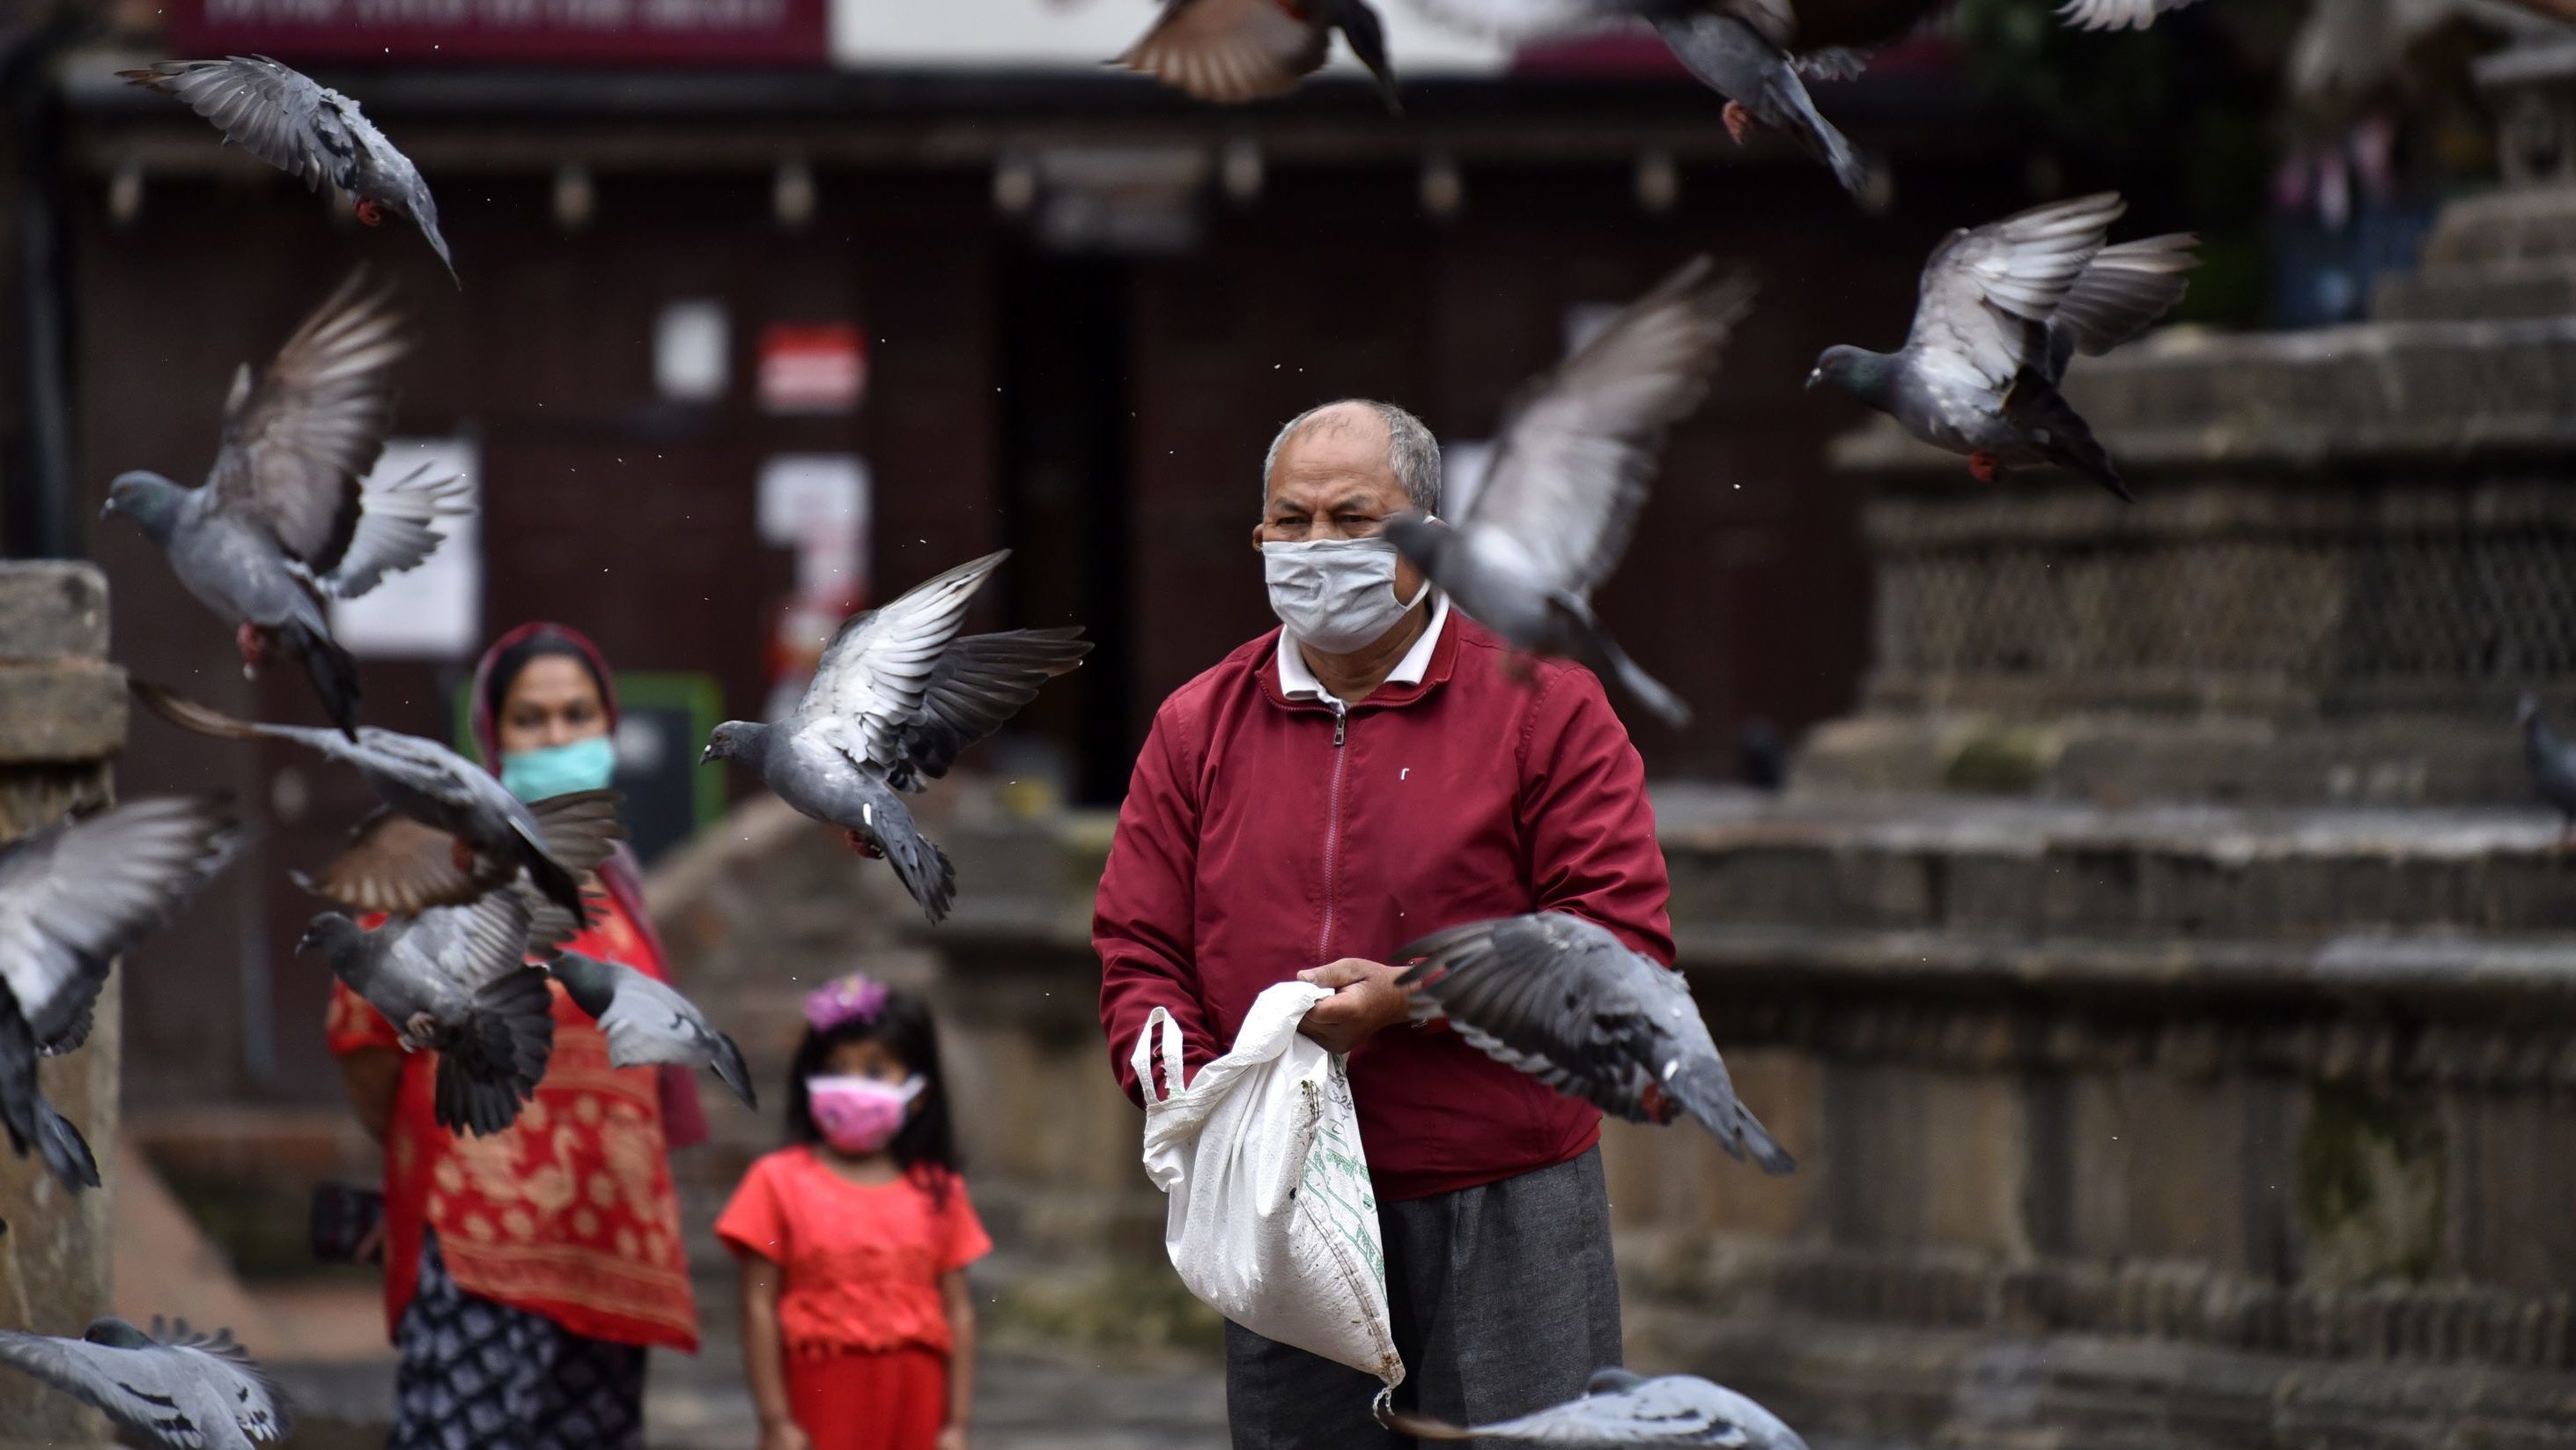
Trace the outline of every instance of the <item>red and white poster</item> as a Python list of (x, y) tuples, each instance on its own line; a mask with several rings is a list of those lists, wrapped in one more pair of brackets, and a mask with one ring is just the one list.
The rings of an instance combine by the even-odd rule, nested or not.
[(163, 0), (167, 36), (177, 53), (270, 54), (287, 61), (417, 62), (427, 60), (572, 64), (823, 65), (829, 53), (830, 0)]
[(775, 414), (845, 414), (858, 409), (866, 387), (867, 367), (863, 339), (856, 325), (848, 323), (774, 323), (765, 328), (760, 338), (758, 360), (758, 393), (762, 411)]

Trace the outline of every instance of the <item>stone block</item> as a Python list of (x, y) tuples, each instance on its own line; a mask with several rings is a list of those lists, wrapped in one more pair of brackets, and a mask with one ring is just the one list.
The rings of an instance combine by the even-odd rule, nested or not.
[(115, 752), (123, 742), (127, 723), (125, 677), (122, 668), (99, 660), (67, 658), (35, 663), (0, 661), (0, 766), (97, 760)]
[(0, 569), (0, 660), (17, 661), (104, 657), (108, 649), (109, 623), (106, 579), (102, 571), (86, 561), (15, 561)]

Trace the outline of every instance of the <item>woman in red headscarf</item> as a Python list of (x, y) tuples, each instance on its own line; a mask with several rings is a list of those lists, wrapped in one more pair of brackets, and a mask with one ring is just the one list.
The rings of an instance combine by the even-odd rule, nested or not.
[[(384, 1147), (386, 1308), (399, 1359), (393, 1450), (641, 1450), (645, 1347), (697, 1348), (695, 1309), (666, 1151), (705, 1137), (693, 1079), (678, 1069), (611, 1068), (598, 1026), (555, 987), (553, 1050), (544, 1077), (511, 1129), (483, 1137), (452, 1134), (433, 1119), (434, 1052), (403, 1053), (391, 1023), (336, 981), (327, 1028), (362, 1123)], [(472, 688), (472, 724), (483, 761), (523, 800), (606, 786), (614, 763), (615, 696), (606, 663), (588, 639), (558, 624), (528, 624), (500, 638), (480, 662)], [(666, 978), (633, 859), (622, 850), (596, 872), (606, 900), (569, 948)]]

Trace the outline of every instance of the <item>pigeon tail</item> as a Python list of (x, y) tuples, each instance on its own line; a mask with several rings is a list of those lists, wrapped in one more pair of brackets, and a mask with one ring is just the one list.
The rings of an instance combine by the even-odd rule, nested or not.
[(1699, 1068), (1678, 1073), (1670, 1085), (1673, 1095), (1690, 1116), (1708, 1130), (1726, 1152), (1740, 1161), (1748, 1158), (1768, 1176), (1785, 1176), (1795, 1171), (1795, 1160), (1741, 1101), (1720, 1064), (1702, 1063)]
[(73, 1189), (102, 1187), (102, 1179), (94, 1154), (77, 1128), (40, 1098), (35, 1105), (38, 1148), (45, 1163), (58, 1179)]
[(2041, 373), (2026, 367), (2016, 376), (2003, 401), (2002, 416), (2048, 460), (2099, 482), (2126, 503), (2135, 500), (2108, 453), (2082, 418)]
[(1551, 610), (1576, 628), (1577, 636), (1587, 644), (1582, 658), (1598, 674), (1607, 673), (1670, 729), (1687, 729), (1694, 714), (1681, 698), (1645, 671), (1578, 607), (1559, 597), (1550, 601)]
[(749, 1108), (757, 1112), (759, 1106), (753, 1082), (741, 1050), (729, 1035), (717, 1032), (709, 1057), (708, 1068)]
[(508, 1129), (544, 1074), (553, 1041), (552, 999), (545, 971), (523, 967), (495, 980), (478, 991), (472, 1012), (440, 1051), (434, 1090), (434, 1115), (449, 1130), (482, 1136)]
[(348, 739), (356, 741), (360, 687), (356, 660), (321, 628), (301, 621), (290, 621), (273, 631), (284, 645), (296, 656), (311, 680), (329, 718)]

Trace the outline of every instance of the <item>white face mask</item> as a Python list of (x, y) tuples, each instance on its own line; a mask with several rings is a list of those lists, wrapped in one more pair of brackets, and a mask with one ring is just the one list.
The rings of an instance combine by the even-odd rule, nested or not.
[(1262, 554), (1269, 603), (1290, 634), (1303, 643), (1328, 654), (1349, 654), (1381, 638), (1428, 592), (1428, 581), (1411, 601), (1398, 599), (1394, 589), (1399, 554), (1393, 543), (1381, 538), (1263, 543)]

